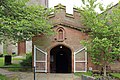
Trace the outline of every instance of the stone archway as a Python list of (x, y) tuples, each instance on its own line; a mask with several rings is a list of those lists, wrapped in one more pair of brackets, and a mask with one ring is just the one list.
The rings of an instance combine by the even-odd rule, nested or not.
[(68, 48), (68, 47), (61, 45), (59, 45), (55, 47), (50, 50), (50, 72), (53, 73), (71, 73), (72, 71), (72, 53), (71, 49)]

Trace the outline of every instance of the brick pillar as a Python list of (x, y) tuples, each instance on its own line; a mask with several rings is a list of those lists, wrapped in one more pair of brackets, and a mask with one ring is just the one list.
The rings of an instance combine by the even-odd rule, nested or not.
[(23, 42), (18, 42), (18, 55), (25, 55), (26, 51), (26, 41), (21, 41)]

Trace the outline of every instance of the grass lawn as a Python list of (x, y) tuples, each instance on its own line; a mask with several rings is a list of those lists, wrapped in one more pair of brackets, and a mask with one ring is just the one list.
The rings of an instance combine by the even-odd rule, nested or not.
[(78, 72), (74, 74), (77, 76), (85, 75), (89, 76), (92, 76), (92, 72)]
[(114, 77), (120, 79), (120, 73), (111, 73), (112, 77)]
[(0, 57), (0, 67), (3, 67), (4, 65), (4, 58), (2, 57)]
[(5, 75), (1, 75), (0, 73), (0, 80), (8, 80), (8, 79)]
[(31, 71), (33, 69), (29, 68), (22, 68), (20, 64), (21, 61), (25, 59), (23, 56), (23, 58), (19, 57), (12, 57), (12, 64), (10, 65), (4, 65), (4, 57), (0, 57), (0, 67), (6, 67), (3, 69), (6, 69), (10, 71), (16, 71), (14, 72), (19, 71), (23, 71), (27, 70), (27, 69)]
[[(12, 66), (15, 66), (18, 64), (20, 64), (18, 63), (24, 59), (25, 58), (18, 58), (12, 57), (12, 62), (17, 62), (12, 64), (14, 65)], [(5, 66), (4, 63), (4, 57), (0, 57), (0, 67), (4, 67)], [(16, 64), (16, 65), (15, 65), (15, 64)]]
[[(75, 74), (75, 75), (81, 77), (81, 75), (92, 76), (92, 72), (78, 72), (76, 73)], [(119, 79), (120, 79), (120, 73), (110, 73), (112, 77)], [(97, 74), (93, 76), (97, 79), (98, 78), (104, 77), (98, 74)]]

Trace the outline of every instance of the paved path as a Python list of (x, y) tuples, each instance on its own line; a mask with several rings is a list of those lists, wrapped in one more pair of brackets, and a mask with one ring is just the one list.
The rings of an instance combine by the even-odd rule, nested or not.
[(5, 75), (10, 79), (8, 80), (14, 80), (12, 79), (17, 78), (17, 76), (16, 72), (13, 72), (3, 69), (0, 68), (0, 74)]
[[(36, 80), (80, 80), (80, 78), (71, 73), (72, 74), (61, 74), (55, 73), (57, 74), (53, 73), (36, 73)], [(17, 78), (17, 80), (34, 80), (34, 74), (31, 72), (12, 72), (2, 69), (0, 69), (0, 74), (6, 75), (7, 77), (12, 78), (9, 80), (11, 80), (15, 78)]]

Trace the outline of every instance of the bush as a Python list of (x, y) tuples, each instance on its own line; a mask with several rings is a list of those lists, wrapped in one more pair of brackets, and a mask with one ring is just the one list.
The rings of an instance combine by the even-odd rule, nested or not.
[(23, 66), (23, 69), (28, 70), (32, 68), (32, 53), (28, 53), (27, 55), (26, 53), (26, 59), (24, 59), (20, 64), (22, 68)]

